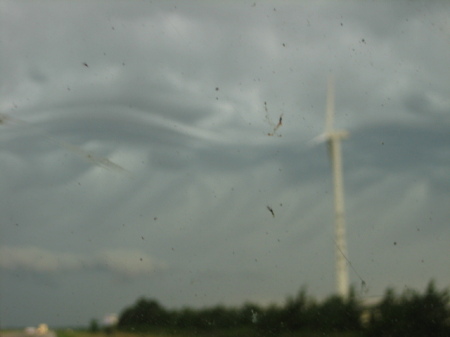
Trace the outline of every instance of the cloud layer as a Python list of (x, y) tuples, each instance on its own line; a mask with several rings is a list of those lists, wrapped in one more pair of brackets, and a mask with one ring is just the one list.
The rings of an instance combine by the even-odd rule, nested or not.
[[(5, 326), (35, 325), (44, 320), (51, 325), (86, 325), (91, 318), (118, 311), (142, 296), (154, 297), (168, 307), (239, 304), (245, 301), (279, 302), (305, 285), (314, 297), (325, 297), (334, 292), (333, 194), (330, 168), (325, 145), (310, 146), (309, 141), (324, 131), (327, 76), (334, 73), (336, 86), (335, 127), (351, 133), (343, 145), (345, 195), (349, 259), (356, 271), (350, 270), (351, 283), (359, 286), (363, 277), (369, 289), (360, 296), (380, 296), (387, 286), (421, 288), (432, 278), (445, 285), (450, 276), (447, 266), (449, 226), (450, 104), (447, 91), (450, 86), (448, 4), (441, 2), (284, 2), (258, 1), (225, 3), (181, 2), (59, 2), (48, 7), (27, 2), (1, 1), (0, 6), (0, 69), (0, 116), (8, 118), (0, 126), (0, 190), (2, 194), (0, 250), (0, 315)], [(274, 138), (269, 135), (282, 114), (283, 122)]]
[(0, 268), (11, 271), (28, 272), (33, 272), (48, 275), (60, 273), (87, 271), (89, 270), (104, 271), (123, 277), (131, 278), (139, 276), (151, 274), (158, 270), (166, 268), (165, 264), (140, 251), (123, 249), (98, 251), (93, 255), (51, 251), (41, 247), (24, 247), (2, 246), (0, 249)]

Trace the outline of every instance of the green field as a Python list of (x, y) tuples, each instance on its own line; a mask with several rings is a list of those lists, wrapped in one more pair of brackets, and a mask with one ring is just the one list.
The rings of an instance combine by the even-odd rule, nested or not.
[(305, 332), (285, 333), (275, 334), (270, 332), (266, 333), (261, 331), (241, 329), (231, 329), (227, 330), (202, 332), (190, 331), (157, 331), (146, 333), (136, 333), (136, 334), (125, 332), (115, 332), (111, 334), (99, 333), (91, 333), (83, 331), (65, 330), (57, 330), (57, 337), (325, 337), (363, 337), (363, 335), (359, 333), (352, 333), (346, 332), (342, 333), (334, 332)]

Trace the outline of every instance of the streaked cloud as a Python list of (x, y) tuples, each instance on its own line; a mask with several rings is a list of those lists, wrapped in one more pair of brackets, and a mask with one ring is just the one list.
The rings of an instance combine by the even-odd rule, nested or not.
[(7, 270), (42, 273), (43, 274), (55, 274), (65, 272), (79, 272), (83, 270), (96, 270), (109, 272), (124, 277), (137, 277), (151, 274), (166, 268), (166, 264), (152, 257), (145, 253), (134, 250), (119, 249), (117, 250), (105, 250), (97, 252), (93, 255), (77, 253), (69, 253), (49, 250), (42, 247), (30, 246), (25, 247), (9, 246), (2, 246), (0, 249), (0, 269)]

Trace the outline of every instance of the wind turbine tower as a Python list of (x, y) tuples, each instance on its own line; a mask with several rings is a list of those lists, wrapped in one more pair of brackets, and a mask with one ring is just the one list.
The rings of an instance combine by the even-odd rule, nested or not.
[(325, 133), (319, 137), (327, 143), (329, 157), (331, 162), (333, 178), (334, 196), (335, 235), (334, 239), (335, 243), (335, 256), (336, 288), (338, 295), (347, 299), (349, 292), (349, 287), (348, 264), (345, 227), (344, 187), (343, 182), (342, 163), (341, 144), (341, 140), (346, 139), (349, 135), (348, 131), (339, 130), (335, 130), (333, 126), (334, 112), (334, 79), (330, 76), (328, 80), (327, 100), (326, 111), (326, 122)]

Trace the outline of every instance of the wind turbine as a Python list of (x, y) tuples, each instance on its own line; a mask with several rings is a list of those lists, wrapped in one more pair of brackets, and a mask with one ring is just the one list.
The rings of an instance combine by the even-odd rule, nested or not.
[(348, 264), (345, 228), (344, 188), (343, 183), (341, 144), (341, 140), (346, 139), (349, 135), (348, 131), (339, 130), (335, 130), (333, 126), (334, 112), (334, 80), (331, 75), (328, 80), (326, 112), (326, 117), (325, 132), (321, 135), (316, 137), (314, 141), (325, 141), (327, 144), (329, 158), (331, 162), (333, 178), (334, 196), (335, 234), (334, 232), (335, 250), (335, 258), (336, 286), (337, 294), (346, 299), (349, 293), (349, 287)]

